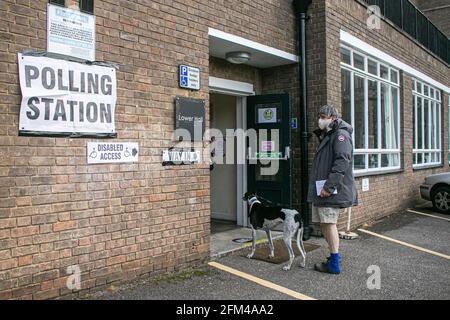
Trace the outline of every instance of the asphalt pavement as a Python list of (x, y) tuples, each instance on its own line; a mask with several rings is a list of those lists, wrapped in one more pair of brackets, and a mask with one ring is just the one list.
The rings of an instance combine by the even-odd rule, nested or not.
[[(94, 299), (173, 300), (284, 300), (297, 299), (298, 295), (320, 300), (392, 300), (427, 299), (450, 300), (450, 216), (437, 214), (428, 208), (414, 209), (432, 217), (406, 211), (384, 218), (368, 228), (374, 235), (358, 231), (360, 237), (356, 240), (341, 240), (342, 271), (340, 275), (321, 274), (313, 270), (314, 264), (325, 260), (328, 253), (326, 244), (322, 238), (313, 238), (310, 242), (314, 244), (321, 244), (320, 248), (308, 253), (306, 268), (299, 268), (299, 257), (295, 262), (291, 271), (282, 271), (282, 264), (278, 265), (262, 261), (246, 259), (240, 251), (214, 261), (219, 265), (232, 268), (233, 273), (207, 265), (192, 272), (171, 276), (139, 280), (90, 295), (84, 298)], [(381, 239), (378, 235), (386, 237)]]

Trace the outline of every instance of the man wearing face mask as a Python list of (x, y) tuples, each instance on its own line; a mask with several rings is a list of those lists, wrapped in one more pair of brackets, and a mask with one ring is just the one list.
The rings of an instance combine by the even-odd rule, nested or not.
[(353, 128), (347, 123), (341, 119), (339, 119), (337, 110), (332, 106), (325, 105), (320, 108), (319, 113), (319, 129), (314, 131), (319, 139), (320, 143), (315, 155), (311, 171), (308, 194), (308, 202), (312, 202), (312, 222), (316, 223), (320, 223), (321, 230), (328, 244), (331, 253), (326, 262), (315, 265), (315, 270), (326, 273), (336, 274), (340, 274), (339, 234), (336, 226), (341, 208), (348, 208), (357, 205), (357, 194), (353, 172), (353, 147), (352, 138)]

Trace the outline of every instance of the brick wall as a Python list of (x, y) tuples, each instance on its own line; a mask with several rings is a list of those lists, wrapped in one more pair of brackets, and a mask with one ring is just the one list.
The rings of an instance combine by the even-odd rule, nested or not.
[[(307, 14), (308, 19), (306, 25), (306, 49), (307, 105), (307, 119), (309, 126), (308, 131), (311, 135), (308, 145), (308, 158), (309, 170), (311, 166), (318, 144), (317, 139), (312, 133), (317, 127), (317, 114), (320, 107), (327, 103), (327, 80), (325, 68), (327, 64), (326, 57), (327, 52), (326, 41), (325, 6), (325, 1), (312, 1)], [(299, 182), (301, 190), (302, 181)]]
[[(63, 295), (84, 294), (95, 288), (102, 288), (114, 282), (148, 274), (176, 271), (192, 267), (209, 258), (210, 211), (209, 184), (209, 165), (178, 167), (161, 167), (161, 152), (174, 144), (172, 137), (174, 122), (174, 98), (178, 95), (206, 100), (206, 114), (209, 114), (209, 95), (207, 86), (210, 66), (208, 42), (208, 26), (295, 54), (295, 16), (290, 1), (205, 1), (154, 1), (96, 0), (94, 10), (96, 17), (96, 59), (119, 63), (116, 117), (117, 141), (132, 141), (140, 144), (139, 164), (86, 165), (86, 143), (94, 139), (78, 139), (18, 136), (18, 116), (21, 97), (18, 81), (17, 53), (23, 50), (46, 50), (46, 0), (3, 0), (0, 9), (0, 128), (0, 298), (37, 299), (51, 298)], [(177, 68), (181, 62), (201, 68), (202, 88), (198, 93), (178, 89)], [(78, 265), (82, 273), (82, 290), (76, 293), (66, 289), (67, 266)], [(247, 69), (238, 78), (254, 77), (256, 90), (262, 90), (257, 70)], [(214, 76), (221, 76), (221, 62), (213, 59), (211, 64)]]
[[(325, 48), (319, 51), (309, 47), (307, 57), (309, 64), (308, 74), (310, 83), (308, 87), (310, 115), (317, 111), (322, 103), (331, 103), (340, 108), (341, 95), (340, 64), (339, 50), (341, 29), (349, 33), (448, 86), (450, 82), (449, 66), (432, 56), (422, 47), (408, 37), (401, 33), (389, 23), (381, 21), (381, 30), (369, 31), (366, 26), (366, 7), (353, 0), (339, 0), (333, 1), (315, 0), (310, 10), (310, 28), (318, 31), (320, 35), (315, 35), (309, 40), (309, 45)], [(359, 195), (359, 206), (353, 209), (352, 225), (355, 227), (398, 211), (414, 204), (419, 198), (419, 185), (428, 174), (449, 171), (447, 160), (448, 140), (448, 98), (444, 97), (442, 105), (442, 122), (443, 166), (439, 168), (420, 170), (412, 170), (412, 108), (411, 76), (402, 73), (401, 88), (401, 124), (402, 172), (393, 174), (384, 174), (367, 177), (370, 183), (370, 191), (365, 193), (361, 192), (361, 178), (357, 178), (357, 187)], [(316, 126), (316, 118), (310, 117), (310, 131)], [(346, 224), (346, 218), (342, 214), (339, 225), (341, 228)], [(311, 141), (312, 151), (318, 145), (314, 137)], [(323, 7), (325, 16), (321, 15), (322, 9), (318, 9)]]
[(210, 76), (220, 78), (236, 81), (250, 83), (254, 85), (255, 94), (261, 94), (262, 90), (262, 77), (261, 70), (247, 65), (240, 65), (232, 64), (222, 59), (214, 57), (210, 57), (209, 74)]

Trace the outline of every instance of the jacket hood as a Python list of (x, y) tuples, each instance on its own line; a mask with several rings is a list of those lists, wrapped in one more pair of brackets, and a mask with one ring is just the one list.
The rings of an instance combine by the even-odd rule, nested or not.
[(345, 130), (349, 132), (349, 134), (352, 134), (354, 130), (352, 126), (343, 120), (341, 119), (337, 119), (334, 126), (333, 125), (333, 130), (336, 130), (341, 129)]

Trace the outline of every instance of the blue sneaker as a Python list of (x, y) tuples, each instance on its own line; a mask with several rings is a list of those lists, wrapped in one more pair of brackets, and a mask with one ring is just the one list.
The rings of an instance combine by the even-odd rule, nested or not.
[(327, 262), (326, 263), (316, 264), (315, 266), (315, 270), (320, 272), (332, 274), (340, 274), (341, 270), (339, 265), (340, 259), (340, 254), (331, 254), (331, 255)]

